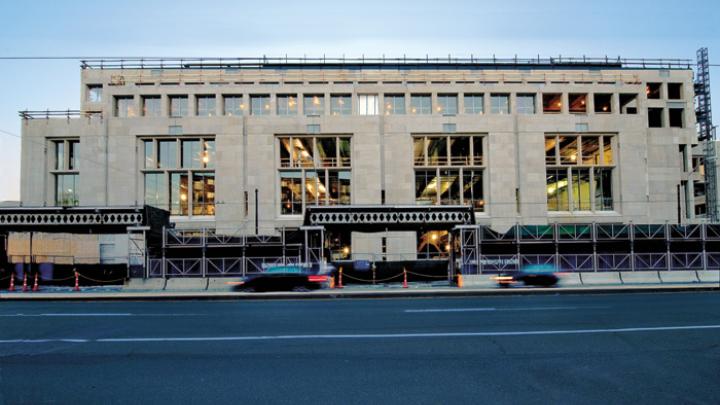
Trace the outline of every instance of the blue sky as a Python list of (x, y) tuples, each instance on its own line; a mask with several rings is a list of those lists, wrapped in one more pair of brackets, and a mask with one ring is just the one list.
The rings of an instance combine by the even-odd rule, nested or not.
[[(0, 27), (0, 56), (257, 56), (261, 55), (318, 56), (433, 56), (537, 56), (612, 56), (656, 58), (694, 58), (696, 49), (703, 45), (709, 48), (711, 62), (720, 65), (720, 5), (714, 1), (618, 0), (595, 1), (493, 1), (417, 0), (412, 2), (367, 0), (359, 2), (333, 1), (158, 1), (149, 0), (99, 1), (37, 1), (31, 3), (7, 2), (2, 6), (2, 23)], [(24, 109), (57, 109), (78, 108), (80, 99), (78, 61), (0, 61), (0, 195), (0, 200), (19, 199), (20, 138), (21, 124), (16, 111)], [(712, 70), (716, 116), (720, 116), (720, 67)]]

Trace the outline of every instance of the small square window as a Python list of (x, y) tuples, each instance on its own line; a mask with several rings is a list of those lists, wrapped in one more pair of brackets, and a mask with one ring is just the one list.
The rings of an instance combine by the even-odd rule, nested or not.
[(91, 84), (87, 86), (87, 101), (91, 103), (97, 103), (102, 102), (103, 84)]
[(150, 117), (159, 117), (161, 114), (161, 96), (142, 96), (142, 102), (143, 106), (142, 107), (143, 116)]
[(536, 98), (535, 94), (518, 94), (516, 98), (516, 110), (518, 114), (535, 114), (536, 110), (535, 103), (535, 98)]
[(677, 100), (679, 100), (683, 98), (682, 93), (682, 83), (669, 83), (667, 84), (668, 94), (668, 99)]
[(271, 111), (270, 100), (270, 95), (250, 95), (250, 115), (269, 115)]
[(675, 128), (684, 128), (684, 121), (683, 117), (684, 115), (684, 109), (680, 108), (668, 108), (669, 116), (669, 126)]
[(277, 115), (297, 115), (298, 107), (297, 96), (292, 94), (285, 95), (277, 95)]
[(594, 94), (594, 105), (595, 103), (594, 109), (596, 113), (612, 113), (612, 108), (611, 104), (612, 100), (612, 94)]
[(560, 113), (562, 110), (562, 94), (558, 93), (551, 93), (547, 94), (543, 94), (543, 113)]
[(132, 117), (136, 116), (134, 96), (115, 96), (115, 116), (123, 118)]
[(241, 95), (223, 95), (224, 109), (224, 115), (229, 116), (241, 116), (245, 108), (245, 104), (243, 103), (243, 99)]
[(335, 94), (331, 96), (330, 100), (331, 102), (331, 115), (352, 115), (352, 103), (350, 95), (341, 95)]
[(320, 94), (306, 94), (303, 99), (305, 115), (309, 116), (313, 116), (320, 115), (324, 114), (324, 95)]
[(183, 95), (183, 96), (169, 96), (170, 108), (170, 117), (186, 117), (188, 114), (188, 96)]
[(411, 94), (410, 101), (410, 113), (419, 115), (430, 114), (432, 110), (432, 105), (431, 96), (422, 94)]
[(464, 102), (465, 114), (484, 114), (484, 98), (483, 94), (464, 94)]
[(509, 94), (491, 94), (491, 113), (496, 114), (510, 114)]
[(216, 113), (216, 99), (214, 95), (201, 95), (196, 97), (196, 110), (198, 116), (214, 116)]
[(587, 113), (587, 94), (575, 94), (571, 93), (569, 96), (569, 113)]
[(660, 99), (661, 97), (661, 88), (662, 84), (660, 83), (647, 83), (646, 88), (646, 94), (648, 99)]
[(648, 108), (648, 126), (651, 128), (659, 128), (663, 127), (663, 108)]
[(456, 115), (458, 109), (457, 94), (437, 94), (438, 101), (437, 112), (444, 115)]

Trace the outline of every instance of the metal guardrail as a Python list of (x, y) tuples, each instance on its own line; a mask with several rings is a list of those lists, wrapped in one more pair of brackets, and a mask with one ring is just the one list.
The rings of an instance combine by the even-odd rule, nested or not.
[(102, 58), (81, 60), (81, 69), (216, 69), (281, 67), (286, 66), (333, 66), (356, 65), (402, 67), (444, 65), (465, 66), (554, 66), (559, 67), (578, 66), (665, 68), (677, 68), (690, 69), (695, 63), (690, 59), (641, 58), (603, 57), (567, 57), (501, 58), (495, 57), (479, 58), (472, 55), (468, 57), (398, 57), (393, 58), (379, 57), (358, 57), (352, 58), (340, 57), (264, 57), (150, 57), (128, 58)]
[(147, 276), (151, 278), (164, 277), (220, 277), (227, 276), (244, 277), (248, 275), (263, 273), (268, 267), (303, 264), (300, 256), (288, 256), (284, 257), (243, 257), (207, 258), (159, 258), (149, 259), (149, 266), (147, 270)]
[(47, 119), (54, 118), (64, 118), (68, 119), (78, 117), (97, 117), (102, 118), (102, 111), (93, 111), (73, 110), (67, 109), (69, 110), (27, 110), (19, 111), (18, 114), (22, 119), (30, 119), (43, 118)]

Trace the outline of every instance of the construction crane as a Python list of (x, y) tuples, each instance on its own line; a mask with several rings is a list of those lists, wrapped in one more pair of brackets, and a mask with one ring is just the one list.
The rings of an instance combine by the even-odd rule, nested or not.
[(695, 84), (696, 106), (696, 113), (698, 129), (698, 138), (703, 144), (705, 176), (706, 200), (706, 208), (708, 221), (712, 223), (718, 223), (718, 215), (717, 175), (716, 158), (715, 129), (712, 123), (711, 96), (709, 71), (710, 67), (707, 47), (702, 47), (697, 52), (697, 68)]

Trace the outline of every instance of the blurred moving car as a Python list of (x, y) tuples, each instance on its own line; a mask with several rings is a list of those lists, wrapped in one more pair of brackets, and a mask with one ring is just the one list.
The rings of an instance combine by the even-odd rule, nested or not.
[(521, 270), (510, 273), (505, 273), (498, 275), (495, 279), (500, 287), (509, 287), (521, 283), (526, 286), (543, 286), (547, 287), (554, 286), (558, 283), (559, 279), (554, 267), (551, 265), (530, 265), (532, 266), (527, 266)]
[(285, 266), (274, 266), (266, 268), (263, 272), (247, 276), (244, 280), (236, 285), (235, 290), (243, 292), (284, 291), (304, 292), (330, 287), (331, 275), (334, 268), (330, 267), (307, 267), (296, 265), (287, 265)]

